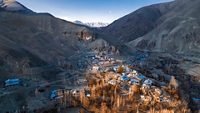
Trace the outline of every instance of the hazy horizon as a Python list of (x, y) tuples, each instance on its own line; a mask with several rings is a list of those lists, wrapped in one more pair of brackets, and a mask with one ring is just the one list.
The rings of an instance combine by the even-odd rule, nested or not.
[(55, 16), (69, 21), (74, 21), (78, 20), (84, 22), (101, 22), (110, 23), (117, 19), (126, 15), (141, 7), (153, 4), (171, 1), (173, 0), (142, 0), (144, 1), (138, 0), (111, 0), (62, 0), (57, 1), (53, 0), (16, 0), (18, 1), (27, 7), (36, 12), (46, 12), (50, 13)]

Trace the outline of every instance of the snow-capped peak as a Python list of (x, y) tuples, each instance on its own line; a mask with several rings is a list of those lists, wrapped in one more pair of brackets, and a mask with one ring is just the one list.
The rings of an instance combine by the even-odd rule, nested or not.
[(84, 23), (80, 21), (76, 20), (78, 21), (74, 21), (74, 23), (87, 26), (90, 27), (105, 27), (109, 25), (109, 23), (97, 22), (88, 22)]
[(21, 4), (15, 0), (0, 0), (0, 7), (7, 11), (19, 11), (32, 12), (32, 11)]
[(88, 22), (84, 24), (91, 27), (105, 27), (109, 25), (109, 23), (97, 22)]

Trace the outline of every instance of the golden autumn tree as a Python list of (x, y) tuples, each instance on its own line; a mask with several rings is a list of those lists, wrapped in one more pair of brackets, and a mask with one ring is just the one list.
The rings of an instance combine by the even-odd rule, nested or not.
[(121, 66), (117, 69), (117, 73), (122, 74), (124, 72), (124, 68)]

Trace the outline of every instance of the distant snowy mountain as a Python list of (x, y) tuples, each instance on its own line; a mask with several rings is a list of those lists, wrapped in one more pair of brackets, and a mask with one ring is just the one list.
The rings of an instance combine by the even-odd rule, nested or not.
[(73, 22), (76, 24), (84, 25), (84, 23), (80, 21), (77, 20)]
[(84, 23), (80, 21), (74, 21), (74, 23), (82, 25), (85, 25), (91, 27), (105, 27), (109, 25), (109, 23), (97, 22), (90, 22)]
[(85, 23), (85, 25), (92, 27), (105, 27), (109, 25), (109, 23), (97, 22), (93, 22), (89, 23)]
[(7, 11), (12, 11), (27, 12), (34, 12), (32, 11), (24, 6), (24, 5), (21, 4), (15, 0), (0, 0), (0, 7)]

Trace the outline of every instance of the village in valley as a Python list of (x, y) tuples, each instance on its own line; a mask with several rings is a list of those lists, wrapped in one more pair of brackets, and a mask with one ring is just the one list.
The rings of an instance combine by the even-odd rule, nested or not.
[[(86, 113), (94, 112), (97, 113), (109, 113), (114, 112), (118, 113), (145, 112), (188, 112), (187, 103), (184, 99), (188, 98), (181, 97), (182, 93), (179, 83), (175, 76), (166, 75), (161, 72), (158, 74), (163, 74), (163, 76), (158, 76), (152, 68), (152, 72), (148, 72), (148, 70), (144, 70), (148, 62), (149, 56), (150, 56), (148, 52), (137, 52), (134, 58), (130, 58), (116, 57), (115, 53), (104, 52), (97, 53), (99, 52), (88, 53), (85, 56), (85, 61), (78, 63), (78, 67), (81, 71), (82, 68), (87, 71), (83, 73), (84, 78), (83, 76), (76, 80), (81, 87), (72, 89), (58, 89), (51, 91), (50, 96), (51, 100), (58, 103), (59, 106), (78, 107), (79, 112)], [(172, 64), (177, 62), (173, 61), (168, 61)], [(83, 63), (86, 61), (88, 63)]]
[[(28, 88), (33, 95), (28, 103), (23, 109), (31, 111), (35, 109), (44, 110), (44, 111), (49, 109), (59, 111), (65, 110), (70, 111), (74, 108), (79, 112), (84, 113), (88, 113), (92, 112), (97, 113), (109, 113), (113, 112), (120, 113), (130, 113), (135, 112), (139, 113), (148, 112), (178, 112), (182, 112), (187, 113), (188, 111), (187, 97), (183, 97), (184, 93), (176, 77), (172, 75), (167, 74), (164, 72), (158, 70), (158, 65), (162, 67), (163, 62), (163, 65), (169, 64), (171, 67), (179, 62), (171, 59), (168, 59), (167, 61), (161, 60), (164, 58), (161, 57), (160, 63), (149, 60), (152, 56), (151, 53), (145, 52), (136, 52), (134, 57), (120, 57), (118, 52), (112, 53), (114, 52), (105, 51), (99, 52), (95, 51), (93, 52), (85, 53), (84, 56), (81, 52), (81, 56), (71, 58), (72, 61), (74, 58), (85, 57), (80, 60), (76, 60), (76, 66), (71, 65), (64, 68), (71, 71), (63, 71), (57, 75), (60, 79), (56, 78), (53, 82), (48, 81), (44, 81), (41, 85), (34, 85), (26, 86), (21, 79), (7, 79), (5, 82), (5, 88), (14, 87), (24, 87)], [(35, 105), (34, 104), (36, 98), (38, 104), (39, 100), (41, 104)], [(167, 72), (171, 69), (166, 68)], [(79, 70), (78, 72), (72, 70)]]
[(0, 101), (0, 113), (200, 113), (200, 12), (200, 0), (105, 0), (12, 0), (0, 0)]
[[(145, 67), (147, 60), (148, 62), (149, 53), (145, 52), (138, 52), (134, 59), (134, 63), (132, 63), (123, 59), (118, 59), (111, 57), (108, 55), (96, 55), (92, 57), (93, 61), (94, 62), (89, 70), (86, 75), (88, 83), (88, 88), (84, 89), (80, 95), (80, 99), (82, 106), (90, 112), (96, 112), (94, 113), (102, 112), (106, 113), (117, 112), (155, 112), (153, 111), (162, 112), (169, 112), (176, 111), (181, 112), (178, 110), (182, 109), (182, 112), (187, 112), (187, 104), (182, 101), (179, 94), (179, 86), (178, 82), (174, 76), (171, 76), (167, 79), (163, 78), (163, 81), (155, 76), (149, 76), (147, 72), (144, 71), (140, 68)], [(95, 62), (98, 61), (98, 64)]]

